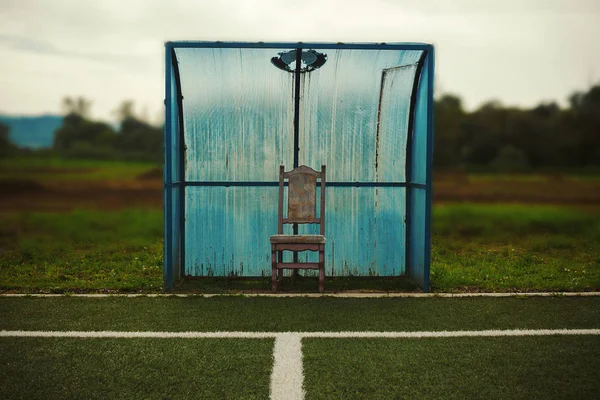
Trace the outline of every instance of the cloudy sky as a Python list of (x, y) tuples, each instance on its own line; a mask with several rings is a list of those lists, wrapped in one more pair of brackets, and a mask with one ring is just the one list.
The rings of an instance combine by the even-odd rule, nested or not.
[(164, 94), (164, 41), (183, 40), (395, 42), (413, 41), (433, 43), (436, 47), (436, 89), (438, 93), (455, 93), (462, 97), (467, 108), (472, 109), (491, 99), (496, 99), (507, 105), (531, 106), (543, 101), (556, 100), (563, 103), (569, 94), (600, 82), (600, 0), (302, 0), (0, 0), (0, 113), (23, 114), (59, 113), (63, 96), (83, 96), (93, 101), (92, 114), (97, 119), (114, 119), (113, 111), (122, 100), (133, 99), (140, 113), (145, 109), (152, 121), (160, 119)]

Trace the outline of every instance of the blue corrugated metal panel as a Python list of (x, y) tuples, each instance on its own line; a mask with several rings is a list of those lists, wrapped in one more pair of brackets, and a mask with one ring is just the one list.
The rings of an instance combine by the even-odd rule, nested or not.
[(186, 161), (186, 180), (220, 180), (224, 181), (261, 180), (277, 180), (279, 164), (291, 164), (293, 151), (291, 144), (293, 119), (292, 75), (278, 70), (270, 64), (270, 58), (277, 54), (274, 50), (248, 49), (242, 52), (238, 49), (183, 49), (177, 51), (183, 88), (184, 127), (187, 150)]
[(277, 187), (188, 187), (186, 193), (186, 274), (196, 276), (227, 276), (231, 275), (246, 276), (264, 276), (268, 266), (270, 272), (270, 251), (269, 236), (277, 232)]
[(410, 233), (411, 237), (410, 244), (409, 276), (413, 281), (422, 285), (424, 284), (424, 275), (426, 263), (425, 256), (426, 252), (425, 243), (425, 213), (427, 205), (426, 200), (426, 190), (413, 188), (411, 191), (411, 208), (412, 218), (410, 228)]
[[(314, 167), (324, 164), (328, 165), (328, 179), (335, 181), (404, 181), (404, 160), (410, 93), (414, 76), (414, 64), (420, 57), (421, 51), (397, 51), (336, 50), (327, 52), (329, 61), (324, 67), (311, 73), (305, 78), (302, 93), (300, 135), (300, 164), (305, 163)], [(382, 86), (382, 74), (386, 69), (388, 78)], [(394, 69), (398, 66), (407, 66), (407, 68)]]
[[(188, 182), (213, 181), (276, 181), (280, 163), (291, 169), (293, 157), (293, 74), (274, 68), (269, 61), (281, 50), (258, 48), (194, 48), (171, 43), (179, 61), (183, 92), (183, 118), (186, 152), (184, 177), (175, 176)], [(407, 131), (410, 112), (410, 97), (418, 61), (425, 47), (409, 46), (401, 50), (352, 50), (315, 46), (328, 54), (328, 62), (324, 67), (302, 76), (299, 162), (317, 169), (323, 164), (328, 166), (328, 181), (353, 182), (403, 182), (405, 178)], [(189, 275), (233, 275), (256, 276), (270, 273), (270, 255), (269, 236), (276, 232), (277, 187), (225, 187), (200, 185), (186, 188), (184, 229), (174, 228), (185, 233), (185, 273)], [(327, 273), (335, 275), (398, 275), (404, 273), (406, 191), (405, 187), (329, 187), (327, 203)], [(172, 210), (172, 219), (177, 220), (177, 210)], [(300, 233), (314, 228), (301, 226)], [(174, 196), (171, 203), (179, 203)]]
[[(188, 187), (186, 201), (186, 274), (196, 276), (261, 276), (270, 274), (270, 247), (269, 236), (277, 232), (277, 187)], [(399, 275), (404, 273), (404, 216), (405, 188), (369, 188), (340, 187), (327, 189), (326, 262), (328, 275)], [(300, 225), (299, 233), (316, 233), (316, 225)], [(304, 253), (300, 258), (315, 257), (312, 253)]]

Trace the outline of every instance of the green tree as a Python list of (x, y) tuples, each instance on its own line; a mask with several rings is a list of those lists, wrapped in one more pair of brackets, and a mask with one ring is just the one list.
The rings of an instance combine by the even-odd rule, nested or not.
[(116, 147), (121, 151), (130, 155), (134, 158), (153, 161), (158, 161), (162, 160), (163, 154), (163, 132), (162, 128), (153, 126), (136, 115), (134, 111), (134, 103), (130, 100), (126, 100), (115, 110), (115, 114), (120, 117), (121, 124), (118, 137), (116, 143)]
[(115, 158), (114, 147), (117, 140), (117, 134), (111, 126), (105, 123), (89, 120), (87, 116), (89, 115), (90, 111), (91, 102), (81, 97), (74, 99), (68, 97), (63, 100), (63, 107), (67, 113), (64, 118), (62, 126), (55, 132), (53, 148), (67, 156), (89, 158)]
[(451, 167), (459, 165), (462, 161), (462, 149), (464, 145), (464, 128), (466, 112), (463, 109), (461, 99), (457, 96), (448, 94), (443, 96), (435, 102), (435, 155), (434, 162), (436, 166), (443, 167)]
[(570, 98), (570, 112), (565, 116), (576, 138), (576, 153), (571, 161), (578, 166), (600, 165), (600, 84), (592, 87), (587, 93), (574, 93)]
[(65, 115), (77, 115), (83, 118), (89, 118), (91, 109), (92, 102), (80, 96), (76, 98), (67, 96), (63, 99), (62, 104), (63, 111)]
[(5, 157), (15, 153), (18, 149), (17, 146), (12, 143), (9, 138), (9, 127), (6, 125), (0, 122), (0, 157)]
[(494, 160), (506, 139), (505, 135), (507, 123), (508, 110), (496, 101), (490, 101), (468, 115), (465, 122), (463, 134), (464, 146), (462, 150), (464, 159), (468, 164), (483, 165), (489, 165), (492, 160)]

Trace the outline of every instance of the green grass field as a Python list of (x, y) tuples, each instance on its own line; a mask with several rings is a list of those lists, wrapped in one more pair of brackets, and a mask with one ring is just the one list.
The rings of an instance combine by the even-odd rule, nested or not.
[(57, 338), (0, 338), (0, 361), (1, 365), (0, 394), (3, 399), (138, 399), (142, 398), (165, 399), (268, 399), (273, 340), (240, 339), (236, 340), (218, 339), (169, 341), (156, 339), (121, 340), (117, 339), (98, 339), (78, 340)]
[[(438, 203), (434, 205), (432, 225), (432, 243), (431, 290), (439, 292), (475, 291), (579, 291), (600, 290), (600, 205), (587, 202), (597, 191), (600, 180), (594, 175), (558, 174), (464, 174), (447, 173), (435, 175), (437, 192), (452, 191), (488, 198), (493, 193), (516, 194), (520, 191), (537, 191), (546, 200), (565, 200), (560, 193), (568, 192), (571, 200), (579, 196), (583, 203), (578, 205), (554, 205), (499, 203)], [(90, 182), (95, 189), (91, 196), (101, 194), (103, 184), (116, 184), (130, 190), (128, 199), (135, 199), (135, 185), (160, 186), (160, 175), (153, 164), (141, 163), (62, 159), (54, 157), (21, 157), (0, 159), (0, 182), (4, 179), (51, 185), (51, 192), (41, 192), (40, 203), (29, 204), (26, 211), (19, 211), (19, 198), (2, 203), (11, 208), (0, 212), (0, 291), (41, 292), (123, 291), (153, 293), (162, 290), (162, 260), (163, 214), (158, 205), (145, 204), (143, 208), (124, 208), (113, 201), (107, 209), (62, 208), (58, 211), (37, 211), (36, 204), (43, 207), (44, 195), (54, 195), (61, 182), (83, 184), (81, 191), (85, 193), (85, 182)], [(237, 281), (229, 279), (205, 280), (186, 285), (184, 290), (207, 293), (270, 290), (267, 278), (255, 281)], [(404, 291), (414, 289), (403, 280), (371, 280), (339, 277), (325, 285), (331, 291), (360, 290)], [(299, 279), (295, 286), (283, 285), (290, 290), (314, 292), (314, 282)], [(52, 207), (74, 197), (73, 189), (67, 196), (53, 198)], [(21, 195), (21, 199), (36, 197), (36, 187), (28, 187), (30, 191)], [(75, 207), (94, 206), (94, 201), (75, 202)], [(150, 181), (135, 178), (151, 172)], [(156, 191), (160, 202), (160, 189), (151, 189), (149, 196)]]
[[(550, 297), (531, 297), (521, 294), (513, 297), (425, 298), (249, 297), (239, 293), (270, 291), (270, 279), (238, 280), (225, 278), (197, 280), (178, 288), (179, 292), (234, 294), (230, 296), (84, 298), (70, 294), (91, 292), (156, 294), (162, 291), (163, 215), (160, 205), (160, 167), (150, 163), (71, 160), (49, 157), (0, 158), (0, 183), (15, 193), (0, 193), (0, 249), (0, 293), (66, 293), (63, 297), (0, 297), (0, 399), (251, 399), (282, 398), (333, 399), (596, 398), (600, 392), (600, 297), (574, 297), (557, 294)], [(600, 290), (600, 177), (596, 174), (435, 174), (436, 203), (433, 210), (431, 289), (435, 292), (547, 292)], [(418, 291), (403, 279), (372, 279), (337, 277), (326, 282), (327, 292)], [(299, 361), (305, 395), (294, 397), (294, 384), (283, 385), (283, 396), (276, 397), (272, 387), (281, 358), (277, 351), (294, 350), (294, 339), (299, 345)], [(315, 279), (300, 277), (283, 285), (287, 292), (316, 292)], [(373, 333), (374, 337), (347, 337), (342, 333)], [(541, 330), (568, 330), (536, 336), (525, 336)], [(194, 334), (195, 338), (149, 336), (163, 332), (164, 336)], [(380, 337), (393, 332), (415, 334), (402, 337)], [(135, 202), (141, 193), (158, 201)], [(93, 201), (106, 189), (113, 190), (108, 197)], [(225, 338), (219, 332), (239, 333), (241, 337)], [(126, 196), (125, 207), (110, 197)], [(480, 331), (500, 333), (485, 338)], [(589, 330), (574, 336), (571, 330)], [(100, 337), (107, 330), (113, 337)], [(509, 330), (516, 336), (501, 336)]]
[(162, 287), (162, 239), (163, 231), (162, 212), (157, 210), (130, 209), (117, 211), (104, 211), (82, 210), (66, 213), (14, 213), (0, 216), (4, 220), (0, 227), (0, 246), (2, 253), (0, 261), (0, 287), (5, 290), (34, 291), (46, 291), (95, 290), (101, 289), (133, 291), (160, 291)]
[(396, 398), (419, 399), (533, 399), (595, 398), (599, 389), (597, 372), (600, 367), (600, 347), (598, 337), (545, 337), (541, 338), (471, 338), (398, 340), (386, 339), (305, 339), (303, 345), (305, 358), (307, 399), (392, 399)]
[(49, 156), (47, 157), (30, 157), (0, 158), (0, 179), (19, 179), (45, 182), (49, 181), (53, 182), (74, 180), (83, 181), (120, 180), (134, 179), (141, 174), (153, 169), (162, 167), (154, 163), (146, 162), (118, 161), (75, 159), (68, 159)]
[[(434, 206), (432, 246), (432, 290), (437, 291), (568, 291), (598, 290), (600, 286), (600, 211), (596, 209), (583, 209), (566, 206), (497, 205), (481, 204), (446, 204)], [(66, 213), (38, 212), (2, 214), (0, 228), (0, 290), (37, 292), (120, 291), (159, 292), (162, 287), (162, 211), (150, 209), (125, 209), (117, 211), (78, 210)], [(405, 290), (407, 285), (403, 282), (339, 278), (327, 286), (330, 290)], [(268, 279), (253, 281), (213, 280), (194, 285), (201, 292), (216, 292), (244, 290), (269, 290)], [(313, 281), (298, 289), (314, 291)]]
[[(274, 298), (237, 296), (187, 297), (86, 298), (68, 296), (50, 298), (28, 297), (12, 298), (0, 297), (0, 394), (3, 399), (87, 398), (92, 399), (150, 398), (187, 399), (269, 399), (271, 375), (274, 371), (274, 341), (270, 338), (165, 338), (2, 337), (5, 331), (98, 332), (271, 332), (275, 334), (289, 332), (425, 332), (524, 329), (599, 329), (600, 297), (408, 298), (351, 299), (347, 298)], [(597, 372), (600, 367), (600, 330), (590, 334), (574, 336), (452, 337), (430, 338), (325, 338), (306, 337), (301, 340), (303, 384), (306, 399), (485, 398), (541, 398), (546, 399), (593, 398), (600, 388)]]
[(496, 291), (566, 290), (571, 291), (600, 289), (600, 210), (576, 208), (567, 206), (492, 204), (488, 205), (472, 204), (438, 205), (434, 207), (432, 237), (432, 287), (437, 291), (475, 290)]

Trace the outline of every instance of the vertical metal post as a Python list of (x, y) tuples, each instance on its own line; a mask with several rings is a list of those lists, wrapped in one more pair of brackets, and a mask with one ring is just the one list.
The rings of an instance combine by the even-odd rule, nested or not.
[(405, 180), (407, 184), (405, 192), (405, 275), (410, 276), (411, 263), (412, 229), (412, 193), (413, 175), (412, 171), (413, 155), (413, 149), (414, 129), (416, 114), (416, 104), (418, 89), (420, 84), (421, 74), (427, 55), (427, 51), (423, 51), (417, 65), (415, 72), (411, 94), (409, 113), (406, 155), (405, 176)]
[[(293, 167), (295, 168), (299, 166), (299, 130), (300, 108), (300, 101), (301, 65), (302, 49), (297, 47), (296, 52), (296, 63), (294, 77), (295, 77), (294, 96), (294, 154)], [(293, 234), (298, 235), (298, 224), (293, 224)], [(293, 257), (294, 263), (298, 263), (298, 252), (294, 252)], [(298, 270), (294, 270), (294, 276), (298, 275)]]
[(293, 167), (295, 168), (299, 166), (299, 131), (300, 109), (300, 97), (301, 69), (301, 65), (302, 49), (298, 48), (296, 51), (296, 64), (294, 76), (295, 78), (294, 106), (294, 156)]
[(165, 63), (165, 129), (164, 163), (164, 211), (165, 215), (164, 236), (164, 241), (163, 290), (167, 292), (171, 291), (173, 287), (172, 258), (172, 234), (172, 198), (171, 193), (172, 187), (171, 152), (172, 140), (171, 123), (172, 113), (171, 105), (172, 99), (171, 86), (172, 60), (171, 47), (167, 42), (166, 46)]
[(179, 263), (177, 276), (173, 279), (181, 279), (185, 274), (185, 196), (186, 192), (185, 179), (185, 167), (186, 153), (183, 111), (183, 96), (177, 56), (174, 49), (172, 49), (172, 59), (173, 77), (175, 81), (175, 93), (173, 93), (177, 106), (177, 132), (172, 132), (172, 135), (177, 134), (177, 151), (178, 157), (177, 162), (177, 174), (175, 181), (179, 181), (179, 186), (178, 190), (179, 200), (176, 210), (176, 214), (178, 214), (178, 219), (179, 239), (177, 248), (178, 254), (177, 258)]
[(430, 235), (431, 227), (432, 186), (432, 165), (434, 146), (434, 103), (433, 99), (434, 87), (434, 49), (431, 45), (428, 54), (428, 94), (427, 99), (428, 103), (427, 112), (427, 151), (426, 174), (426, 197), (425, 220), (425, 230), (424, 281), (424, 292), (430, 292), (430, 268), (431, 246), (431, 239)]

